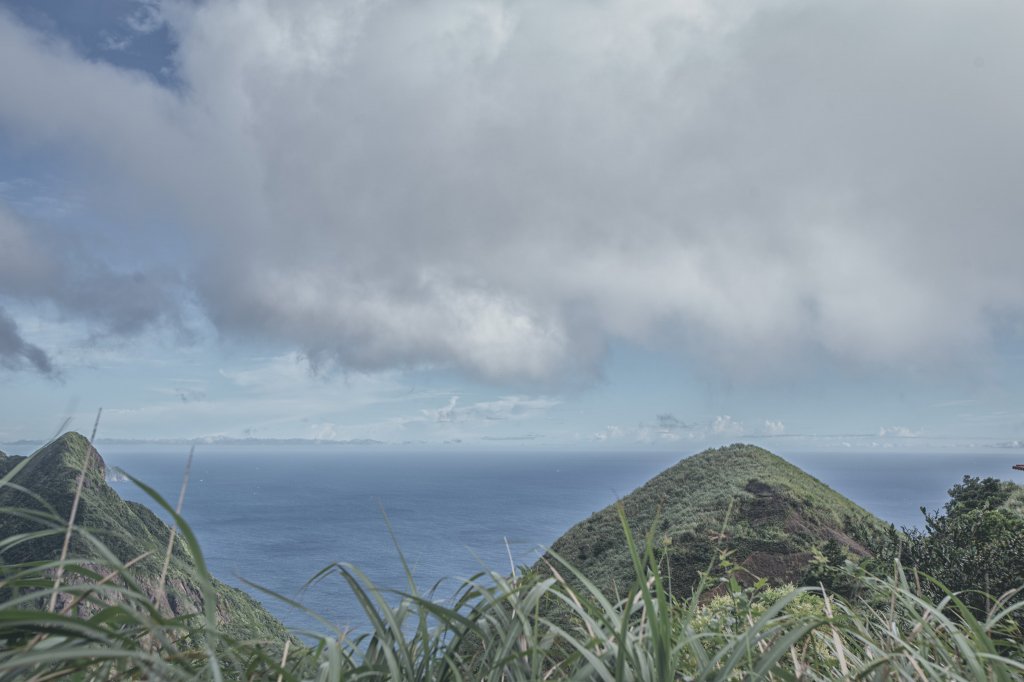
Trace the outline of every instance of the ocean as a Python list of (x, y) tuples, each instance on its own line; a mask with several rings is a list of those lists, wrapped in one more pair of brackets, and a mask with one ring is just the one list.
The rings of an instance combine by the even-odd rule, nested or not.
[[(256, 590), (246, 581), (298, 600), (338, 627), (364, 628), (367, 620), (343, 580), (336, 574), (303, 591), (304, 584), (321, 569), (340, 561), (354, 564), (383, 589), (408, 590), (397, 547), (404, 553), (421, 591), (444, 579), (466, 578), (488, 568), (508, 573), (510, 552), (516, 565), (528, 564), (569, 527), (626, 494), (680, 459), (677, 453), (643, 451), (606, 453), (511, 451), (466, 452), (392, 451), (321, 446), (209, 446), (197, 448), (183, 512), (198, 537), (213, 575), (249, 592), (290, 627), (326, 633), (326, 627), (306, 614)], [(779, 454), (897, 527), (921, 525), (920, 506), (935, 510), (945, 502), (946, 490), (966, 474), (1014, 479), (1015, 453), (994, 450), (955, 454), (911, 454), (900, 452)], [(172, 505), (177, 498), (187, 454), (186, 447), (109, 445), (99, 448), (110, 467), (119, 467), (155, 487)], [(113, 483), (122, 496), (156, 506), (130, 482)], [(458, 585), (450, 579), (438, 588), (437, 597), (448, 597)]]

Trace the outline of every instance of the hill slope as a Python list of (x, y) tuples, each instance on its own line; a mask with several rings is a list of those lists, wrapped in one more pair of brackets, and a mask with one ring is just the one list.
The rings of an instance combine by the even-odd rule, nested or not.
[[(741, 565), (740, 580), (763, 577), (776, 584), (799, 580), (813, 555), (812, 550), (833, 539), (856, 557), (869, 554), (863, 544), (872, 534), (884, 531), (890, 526), (808, 474), (770, 452), (754, 446), (740, 444), (706, 451), (683, 460), (620, 500), (631, 528), (638, 541), (651, 529), (659, 555), (665, 554), (675, 594), (688, 597), (700, 570), (706, 570), (722, 548), (733, 550), (730, 560)], [(635, 577), (616, 506), (611, 505), (573, 527), (552, 545), (551, 550), (574, 565), (604, 590), (627, 586)]]
[[(152, 599), (159, 593), (159, 576), (166, 550), (170, 528), (142, 504), (123, 500), (105, 481), (105, 463), (84, 437), (76, 433), (67, 433), (30, 456), (11, 482), (40, 497), (42, 501), (11, 486), (0, 487), (0, 507), (41, 510), (50, 504), (62, 520), (68, 518), (83, 460), (89, 458), (86, 480), (78, 509), (76, 525), (91, 530), (124, 563), (149, 551), (151, 555), (133, 566), (132, 573)], [(217, 612), (226, 632), (238, 638), (281, 642), (288, 636), (285, 628), (255, 600), (244, 592), (214, 580), (217, 597)], [(196, 579), (196, 565), (186, 546), (179, 539), (175, 542), (165, 591), (158, 606), (166, 613), (177, 615), (202, 612), (203, 597)], [(55, 534), (13, 546), (0, 555), (0, 565), (59, 558), (64, 535)], [(47, 528), (44, 524), (5, 512), (0, 514), (0, 538)], [(74, 536), (69, 557), (94, 560), (93, 551), (82, 538)], [(0, 456), (0, 477), (18, 465), (25, 457)]]

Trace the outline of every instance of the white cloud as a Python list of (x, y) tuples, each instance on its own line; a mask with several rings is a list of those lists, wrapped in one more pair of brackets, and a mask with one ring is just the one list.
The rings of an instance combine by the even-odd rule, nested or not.
[(619, 440), (627, 437), (628, 431), (619, 426), (613, 425), (608, 425), (603, 430), (593, 433), (592, 439), (601, 442)]
[(892, 426), (886, 427), (884, 426), (879, 428), (878, 436), (881, 438), (889, 438), (893, 437), (898, 438), (913, 438), (921, 435), (921, 430), (916, 430), (903, 426)]
[(160, 7), (159, 0), (139, 0), (134, 10), (124, 18), (124, 22), (131, 30), (139, 34), (148, 34), (157, 30), (163, 26), (165, 22)]
[(452, 396), (443, 408), (423, 410), (423, 414), (431, 420), (439, 422), (498, 421), (527, 419), (534, 416), (538, 413), (558, 405), (560, 401), (547, 397), (507, 396), (491, 401), (481, 401), (462, 407), (458, 407), (459, 396)]
[(745, 430), (742, 422), (738, 421), (727, 415), (721, 415), (716, 417), (712, 420), (710, 425), (712, 433), (719, 435), (735, 435), (742, 434)]
[(310, 424), (311, 438), (318, 441), (329, 441), (338, 439), (338, 434), (335, 424), (328, 422), (323, 423)]
[(767, 435), (776, 436), (785, 434), (785, 424), (780, 420), (765, 420), (763, 427), (763, 432)]
[[(670, 443), (683, 440), (684, 435), (675, 430), (641, 425), (636, 429), (635, 436), (637, 442), (648, 444), (660, 443)], [(693, 438), (693, 433), (686, 433), (687, 437)]]
[(425, 410), (424, 414), (436, 422), (451, 422), (455, 421), (456, 417), (455, 409), (460, 396), (452, 396), (449, 400), (448, 404), (444, 407), (436, 410)]
[[(0, 137), (78, 165), (92, 201), (115, 212), (167, 216), (185, 226), (196, 292), (214, 323), (227, 335), (268, 339), (298, 347), (309, 357), (364, 369), (441, 364), (510, 383), (593, 376), (610, 339), (644, 342), (660, 336), (732, 368), (779, 367), (810, 348), (856, 364), (893, 366), (970, 356), (987, 348), (996, 319), (1021, 319), (1024, 276), (1016, 257), (1024, 248), (1017, 160), (1024, 155), (1024, 98), (1014, 86), (1024, 65), (1023, 4), (1008, 1), (811, 3), (806, 1), (720, 3), (457, 0), (435, 3), (216, 0), (162, 6), (177, 43), (180, 90), (78, 55), (0, 15)], [(95, 316), (153, 320), (161, 305), (134, 310), (95, 308)], [(82, 292), (102, 303), (107, 291)]]

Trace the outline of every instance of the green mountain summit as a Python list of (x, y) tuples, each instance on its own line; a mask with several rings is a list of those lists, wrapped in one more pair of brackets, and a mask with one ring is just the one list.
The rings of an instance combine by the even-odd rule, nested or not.
[(726, 550), (730, 561), (739, 566), (738, 578), (742, 581), (764, 578), (775, 584), (800, 581), (817, 550), (831, 542), (853, 558), (869, 555), (864, 543), (890, 526), (797, 467), (759, 447), (739, 444), (706, 451), (680, 461), (616, 503), (575, 525), (552, 545), (551, 550), (574, 566), (604, 590), (628, 585), (636, 578), (617, 508), (621, 504), (634, 536), (640, 539), (650, 533), (659, 556), (663, 556), (674, 593), (687, 598), (699, 575)]
[[(167, 547), (170, 528), (144, 505), (122, 499), (106, 482), (106, 463), (83, 435), (74, 432), (65, 434), (27, 458), (0, 454), (0, 477), (25, 462), (9, 484), (0, 488), (0, 539), (44, 530), (54, 526), (41, 518), (29, 518), (26, 513), (54, 511), (59, 519), (68, 520), (83, 462), (88, 459), (87, 471), (76, 519), (76, 527), (86, 529), (124, 563), (142, 556), (130, 569), (135, 580), (165, 614), (176, 616), (203, 612), (203, 595), (196, 577), (198, 573), (196, 561), (180, 537), (174, 543), (165, 589), (161, 590), (158, 582)], [(262, 640), (280, 643), (288, 636), (285, 628), (254, 599), (240, 590), (213, 579), (217, 602), (217, 617), (226, 633), (239, 638)], [(64, 535), (55, 528), (53, 533), (7, 546), (0, 552), (0, 564), (8, 566), (31, 561), (50, 561), (59, 559)], [(82, 560), (86, 566), (98, 572), (105, 572), (95, 546), (79, 533), (72, 535), (69, 558)], [(68, 581), (74, 581), (77, 575), (65, 573)], [(78, 609), (89, 609), (84, 601)]]

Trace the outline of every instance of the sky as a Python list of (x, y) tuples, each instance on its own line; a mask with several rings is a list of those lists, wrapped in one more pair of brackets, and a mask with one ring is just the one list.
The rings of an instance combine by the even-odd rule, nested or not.
[(1024, 435), (1024, 118), (1022, 4), (1014, 0), (873, 0), (833, 4), (806, 0), (562, 0), (0, 0), (0, 442), (46, 439), (69, 416), (73, 428), (89, 430), (97, 408), (105, 409), (99, 435), (107, 439), (288, 438), (472, 448), (668, 448), (686, 451), (742, 440), (785, 450), (1019, 448)]

